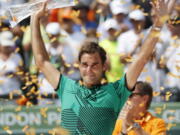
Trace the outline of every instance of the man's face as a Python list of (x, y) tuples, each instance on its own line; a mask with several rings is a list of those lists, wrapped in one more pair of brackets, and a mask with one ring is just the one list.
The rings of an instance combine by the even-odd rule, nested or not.
[(80, 73), (83, 80), (84, 85), (87, 87), (91, 87), (100, 83), (102, 78), (102, 75), (105, 70), (105, 67), (103, 63), (102, 65), (102, 61), (98, 53), (89, 54), (85, 53), (81, 56), (79, 67)]
[(132, 113), (133, 111), (133, 118), (136, 119), (141, 119), (141, 117), (145, 114), (146, 110), (146, 105), (148, 98), (148, 96), (146, 95), (141, 95), (140, 91), (136, 88), (135, 89), (129, 99), (129, 100), (132, 104), (133, 106), (131, 110)]

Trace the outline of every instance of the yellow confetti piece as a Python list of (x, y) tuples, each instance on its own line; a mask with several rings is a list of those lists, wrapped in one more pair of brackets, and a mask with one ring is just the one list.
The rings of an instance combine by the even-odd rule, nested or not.
[(149, 83), (153, 82), (152, 81), (152, 80), (151, 76), (147, 76), (145, 79), (145, 81), (147, 81)]
[(101, 84), (103, 84), (107, 83), (107, 81), (104, 77), (101, 81)]
[(56, 111), (61, 112), (61, 109), (59, 108), (56, 109), (58, 110)]
[(163, 16), (160, 18), (160, 22), (165, 22), (169, 19), (169, 15), (165, 15), (167, 16)]
[(26, 104), (27, 109), (28, 108), (33, 106), (33, 104), (32, 103), (28, 101)]
[(20, 49), (19, 47), (15, 49), (15, 53), (17, 53), (21, 50)]
[(32, 83), (33, 82), (29, 81), (24, 84), (27, 86), (32, 85)]
[(161, 114), (162, 112), (162, 108), (158, 107), (156, 108), (155, 109), (155, 113), (157, 114)]
[(64, 65), (67, 67), (71, 67), (71, 65), (67, 63)]
[(51, 130), (48, 131), (49, 134), (54, 135), (70, 135), (70, 133), (65, 129), (60, 127), (56, 127), (58, 128), (55, 128)]
[(160, 89), (162, 92), (165, 88), (161, 86)]
[(143, 103), (139, 104), (139, 107), (144, 107), (145, 105), (146, 104)]
[(165, 110), (167, 106), (167, 104), (163, 104), (163, 110)]
[(76, 68), (80, 67), (79, 66), (79, 64), (75, 63), (72, 65)]
[(10, 29), (8, 28), (2, 28), (2, 31), (8, 31)]
[(73, 10), (72, 15), (74, 17), (78, 17), (80, 14), (80, 10), (74, 11), (76, 10)]
[(9, 95), (9, 99), (12, 100), (13, 98), (13, 92), (10, 92)]
[(145, 114), (142, 112), (139, 113), (140, 116), (144, 116)]
[(97, 32), (96, 35), (97, 39), (98, 38), (102, 36), (102, 34)]
[(6, 126), (2, 128), (9, 134), (12, 134), (12, 131), (8, 128), (10, 127)]
[(22, 107), (20, 106), (19, 106), (15, 108), (16, 113), (17, 112), (21, 111)]
[(74, 73), (74, 70), (70, 70), (67, 74), (69, 75)]
[(82, 85), (83, 85), (83, 83), (80, 79), (79, 81), (79, 84)]
[(23, 118), (19, 115), (17, 115), (15, 116), (16, 120), (21, 121), (22, 119)]
[(36, 130), (33, 128), (31, 128), (27, 130), (25, 134), (26, 135), (36, 135)]
[(21, 26), (20, 28), (24, 33), (26, 31), (27, 27), (23, 26)]
[(28, 87), (26, 86), (25, 86), (20, 89), (24, 90)]
[(171, 72), (170, 71), (167, 75), (171, 76), (175, 78), (179, 78), (180, 80), (180, 76), (178, 75), (176, 75)]
[(151, 116), (149, 114), (145, 119), (146, 122), (150, 120), (151, 118)]
[(10, 134), (14, 133), (10, 130), (7, 130), (5, 131), (9, 134)]
[(18, 75), (23, 75), (25, 73), (22, 71), (18, 72), (15, 73)]
[(153, 37), (159, 37), (160, 35), (160, 31), (153, 31), (150, 36)]
[(40, 110), (40, 114), (44, 117), (46, 118), (47, 116), (46, 111), (47, 113), (48, 108), (41, 108)]
[(124, 59), (127, 61), (125, 62), (133, 62), (135, 60), (131, 57), (129, 58)]
[(98, 14), (102, 13), (102, 9), (97, 9), (99, 10), (96, 10), (97, 15)]
[(29, 127), (28, 125), (27, 125), (23, 127), (22, 131), (25, 132), (26, 132)]
[(11, 74), (6, 77), (11, 78), (15, 75)]
[(57, 40), (57, 37), (53, 37), (50, 41), (51, 43)]

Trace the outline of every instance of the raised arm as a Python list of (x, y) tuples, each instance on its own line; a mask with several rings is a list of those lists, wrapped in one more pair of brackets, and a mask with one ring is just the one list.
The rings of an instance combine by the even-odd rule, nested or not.
[(42, 71), (46, 78), (50, 83), (53, 87), (53, 88), (57, 88), (60, 77), (60, 72), (50, 63), (48, 54), (45, 47), (44, 42), (43, 42), (40, 30), (40, 21), (41, 17), (46, 15), (47, 13), (46, 4), (48, 3), (44, 3), (42, 9), (41, 9), (33, 15), (31, 17), (31, 28), (32, 34), (31, 32), (32, 42), (32, 48), (35, 59), (36, 64), (38, 68)]
[(140, 52), (138, 56), (134, 61), (129, 67), (126, 74), (127, 84), (127, 85), (129, 89), (133, 89), (134, 86), (139, 76), (145, 65), (148, 61), (153, 52), (153, 51), (158, 40), (159, 34), (161, 30), (161, 29), (164, 24), (168, 19), (169, 13), (172, 13), (168, 9), (169, 4), (174, 5), (175, 3), (175, 0), (173, 0), (174, 2), (174, 3), (164, 2), (167, 0), (157, 0), (156, 3), (152, 3), (152, 5), (155, 11), (155, 13), (157, 16), (156, 20), (152, 27), (152, 28), (143, 44)]

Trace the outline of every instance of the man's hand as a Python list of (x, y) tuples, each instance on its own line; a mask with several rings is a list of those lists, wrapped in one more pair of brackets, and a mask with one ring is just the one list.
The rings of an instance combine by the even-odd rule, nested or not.
[(38, 19), (39, 19), (44, 16), (48, 15), (48, 11), (47, 6), (48, 0), (44, 2), (42, 8), (33, 15), (35, 17)]
[(151, 4), (155, 12), (156, 16), (156, 21), (157, 21), (162, 24), (164, 24), (169, 18), (169, 16), (173, 9), (172, 7), (175, 5), (176, 1), (177, 0), (158, 0), (154, 2), (151, 2)]

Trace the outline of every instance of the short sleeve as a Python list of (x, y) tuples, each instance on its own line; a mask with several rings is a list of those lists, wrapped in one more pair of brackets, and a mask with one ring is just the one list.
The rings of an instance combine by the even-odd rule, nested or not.
[(122, 121), (123, 120), (117, 119), (114, 130), (112, 135), (119, 135), (122, 129)]
[(72, 90), (73, 88), (73, 84), (76, 82), (63, 75), (60, 75), (60, 78), (58, 86), (56, 90), (58, 95), (61, 100), (62, 98), (62, 96), (64, 92), (67, 88), (68, 91), (69, 89)]

